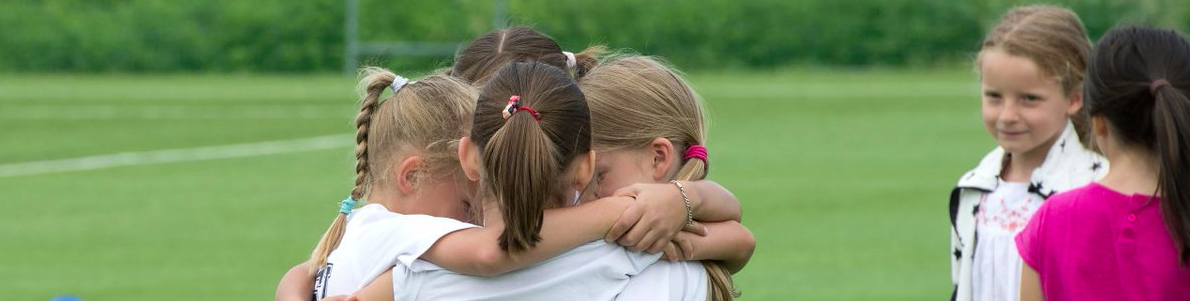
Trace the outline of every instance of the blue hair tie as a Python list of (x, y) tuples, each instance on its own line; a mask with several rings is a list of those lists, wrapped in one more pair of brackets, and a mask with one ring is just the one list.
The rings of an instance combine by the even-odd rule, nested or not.
[(341, 202), (341, 206), (339, 210), (340, 213), (346, 214), (350, 214), (356, 205), (358, 203), (350, 196)]

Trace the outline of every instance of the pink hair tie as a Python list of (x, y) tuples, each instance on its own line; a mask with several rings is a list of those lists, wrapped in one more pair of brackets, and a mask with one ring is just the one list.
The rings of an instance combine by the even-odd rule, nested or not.
[(708, 158), (708, 154), (707, 150), (703, 145), (695, 144), (688, 147), (685, 152), (684, 156), (684, 160), (688, 160), (692, 158), (696, 158), (700, 160), (709, 165)]
[(540, 122), (541, 118), (540, 114), (533, 109), (527, 106), (520, 106), (520, 95), (512, 95), (509, 100), (508, 104), (505, 108), (502, 113), (502, 117), (506, 120), (516, 113), (521, 111), (525, 111), (530, 113), (533, 117), (535, 119)]
[(1156, 96), (1159, 88), (1170, 85), (1170, 83), (1165, 79), (1160, 79), (1153, 81), (1149, 86), (1149, 90), (1152, 95)]

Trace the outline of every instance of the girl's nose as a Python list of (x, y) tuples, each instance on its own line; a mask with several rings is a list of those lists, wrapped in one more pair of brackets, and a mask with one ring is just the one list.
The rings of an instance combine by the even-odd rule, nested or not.
[(999, 114), (998, 121), (1004, 123), (1012, 123), (1016, 122), (1020, 120), (1019, 111), (1016, 99), (1011, 101), (1006, 101), (1004, 105), (1001, 109)]

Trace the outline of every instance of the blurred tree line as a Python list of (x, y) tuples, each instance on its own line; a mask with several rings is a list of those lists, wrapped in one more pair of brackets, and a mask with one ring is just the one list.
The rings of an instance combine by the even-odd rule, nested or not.
[[(716, 0), (685, 1), (663, 0), (508, 0), (508, 23), (530, 25), (555, 37), (568, 50), (576, 51), (595, 43), (663, 56), (686, 69), (725, 68), (772, 68), (801, 65), (922, 67), (945, 66), (966, 63), (986, 31), (1008, 7), (1037, 1), (1009, 0), (956, 1), (948, 0)], [(344, 66), (344, 0), (205, 0), (191, 1), (145, 0), (0, 0), (0, 72), (336, 72)], [(493, 2), (485, 0), (413, 1), (409, 0), (360, 0), (360, 39), (367, 41), (412, 41), (463, 42), (492, 29)], [(1093, 39), (1117, 23), (1156, 25), (1182, 29), (1190, 25), (1190, 5), (1181, 0), (1061, 0), (1049, 2), (1070, 7), (1079, 14)], [(364, 61), (429, 67), (440, 66), (450, 58), (374, 58)]]

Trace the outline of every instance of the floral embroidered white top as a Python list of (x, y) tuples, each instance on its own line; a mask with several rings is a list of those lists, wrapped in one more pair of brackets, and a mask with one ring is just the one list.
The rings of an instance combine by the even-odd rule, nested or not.
[(997, 186), (992, 192), (981, 199), (975, 217), (977, 238), (976, 253), (980, 255), (973, 258), (972, 292), (974, 300), (995, 300), (1014, 301), (1019, 299), (1020, 274), (1022, 261), (1018, 253), (1010, 251), (1016, 250), (1015, 235), (1025, 228), (1033, 214), (1044, 203), (1044, 198), (1039, 195), (1029, 192), (1029, 182), (1005, 182), (998, 179)]

